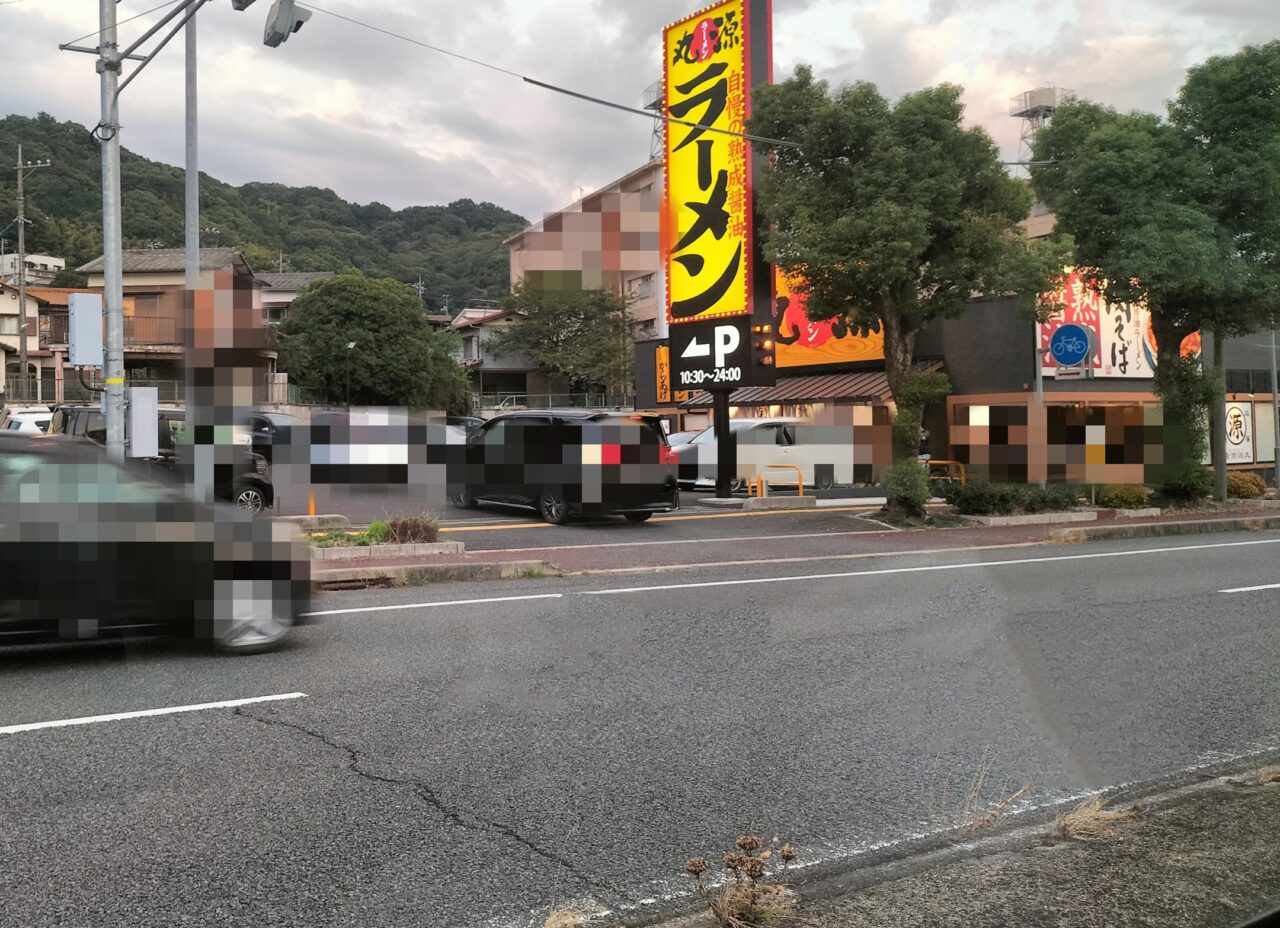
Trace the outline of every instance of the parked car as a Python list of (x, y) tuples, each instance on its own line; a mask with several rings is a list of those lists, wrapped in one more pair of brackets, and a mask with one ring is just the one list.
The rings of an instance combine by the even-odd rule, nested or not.
[(468, 435), (479, 427), (484, 424), (485, 420), (481, 418), (468, 416), (446, 416), (445, 421), (446, 425), (462, 427)]
[(52, 416), (52, 409), (46, 405), (7, 407), (3, 417), (0, 421), (0, 430), (29, 434), (44, 433), (48, 432)]
[(287, 445), (291, 442), (293, 430), (298, 424), (297, 418), (287, 413), (256, 411), (246, 418), (244, 425), (249, 431), (251, 446), (254, 452), (263, 456), (269, 464), (274, 463), (273, 448), (278, 445)]
[[(240, 508), (252, 513), (260, 513), (274, 504), (274, 490), (269, 459), (248, 447), (237, 446), (230, 478), (214, 486), (215, 495), (222, 500), (233, 502)], [(102, 446), (107, 441), (103, 414), (99, 406), (68, 406), (55, 408), (49, 433), (87, 441)], [(178, 436), (184, 426), (185, 412), (181, 407), (166, 405), (158, 409), (158, 455), (151, 463), (169, 471), (179, 480), (182, 476), (178, 469), (177, 448)], [(164, 479), (164, 473), (154, 472), (156, 479)]]
[(678, 509), (679, 496), (672, 454), (657, 416), (580, 410), (565, 411), (539, 410), (503, 414), (490, 419), (468, 437), (464, 450), (463, 474), (450, 480), (455, 506), (472, 509), (480, 501), (510, 504), (536, 509), (541, 517), (552, 524), (562, 524), (577, 515), (622, 515), (634, 522), (646, 521), (654, 513)]
[(673, 448), (679, 445), (685, 444), (701, 433), (698, 429), (688, 431), (678, 431), (667, 435), (668, 443)]
[[(827, 489), (836, 484), (852, 484), (855, 460), (854, 434), (852, 426), (817, 426), (793, 417), (733, 419), (730, 423), (731, 433), (737, 446), (737, 469), (730, 479), (731, 488), (739, 490), (759, 475), (772, 485), (796, 487), (798, 467), (800, 480), (806, 488)], [(672, 448), (678, 460), (679, 483), (682, 488), (714, 489), (718, 463), (715, 431), (713, 425), (699, 433), (690, 441)]]
[(116, 464), (92, 443), (63, 437), (43, 438), (0, 434), (0, 568), (7, 580), (0, 604), (0, 643), (32, 639), (84, 639), (164, 631), (202, 639), (229, 653), (255, 653), (279, 645), (309, 606), (309, 554), (291, 524), (254, 519), (223, 504), (206, 505), (192, 500), (179, 489), (147, 477), (139, 463)]

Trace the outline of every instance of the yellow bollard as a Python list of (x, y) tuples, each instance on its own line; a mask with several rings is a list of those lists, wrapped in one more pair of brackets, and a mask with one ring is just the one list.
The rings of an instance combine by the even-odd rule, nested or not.
[(315, 505), (315, 497), (313, 489), (309, 494), (309, 510), (308, 515), (312, 517), (316, 516)]

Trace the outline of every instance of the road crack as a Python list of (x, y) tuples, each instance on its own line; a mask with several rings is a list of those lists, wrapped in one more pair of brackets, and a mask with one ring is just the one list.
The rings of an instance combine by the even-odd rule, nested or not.
[(242, 706), (234, 709), (235, 714), (267, 726), (291, 729), (322, 743), (331, 749), (348, 755), (347, 770), (366, 780), (394, 787), (407, 789), (436, 811), (449, 823), (465, 830), (495, 833), (521, 845), (536, 855), (552, 862), (585, 885), (595, 890), (626, 896), (618, 887), (600, 881), (583, 872), (573, 863), (562, 855), (546, 848), (522, 834), (512, 826), (470, 813), (460, 812), (447, 806), (430, 785), (412, 779), (392, 777), (376, 773), (364, 767), (365, 759), (360, 751), (337, 741), (322, 733), (297, 723), (254, 715)]

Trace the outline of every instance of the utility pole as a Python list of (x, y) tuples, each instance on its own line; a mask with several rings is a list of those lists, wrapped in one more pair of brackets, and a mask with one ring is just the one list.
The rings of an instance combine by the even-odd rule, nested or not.
[(51, 164), (48, 160), (23, 163), (21, 145), (19, 145), (16, 169), (18, 248), (17, 258), (18, 262), (19, 316), (19, 365), (22, 379), (29, 377), (28, 364), (26, 299), (25, 246), (25, 178), (33, 171)]
[(108, 455), (117, 460), (123, 460), (125, 450), (122, 251), (120, 152), (118, 109), (118, 92), (122, 57), (118, 51), (116, 0), (99, 0), (101, 33), (97, 69), (100, 75), (100, 124), (94, 131), (100, 142), (103, 207), (104, 309), (106, 317), (106, 341), (104, 363), (106, 444)]
[(1272, 398), (1274, 471), (1276, 487), (1280, 492), (1280, 382), (1280, 366), (1277, 362), (1277, 317), (1273, 314), (1272, 318), (1271, 345), (1271, 386)]

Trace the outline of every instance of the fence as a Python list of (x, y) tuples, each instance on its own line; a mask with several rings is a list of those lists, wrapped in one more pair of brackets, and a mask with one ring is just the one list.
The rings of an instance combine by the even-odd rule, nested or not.
[(626, 394), (611, 394), (600, 392), (585, 392), (581, 393), (547, 394), (499, 394), (473, 395), (473, 406), (478, 409), (514, 410), (521, 409), (588, 408), (605, 408), (630, 407), (634, 406), (634, 396)]

